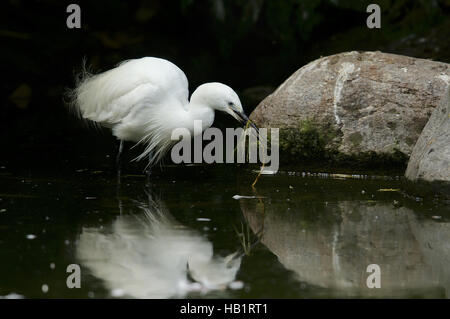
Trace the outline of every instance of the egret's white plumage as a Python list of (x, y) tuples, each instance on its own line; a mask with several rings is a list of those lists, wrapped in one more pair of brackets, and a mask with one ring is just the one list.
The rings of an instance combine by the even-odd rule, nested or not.
[(194, 120), (202, 120), (203, 130), (212, 125), (214, 118), (214, 110), (225, 111), (241, 122), (249, 120), (244, 114), (238, 95), (229, 87), (218, 82), (204, 84), (195, 89), (189, 101), (188, 81), (183, 71), (174, 64), (166, 60), (152, 57), (143, 58), (124, 61), (115, 68), (97, 75), (85, 75), (72, 93), (72, 103), (78, 111), (81, 117), (112, 129), (112, 134), (120, 140), (146, 144), (145, 150), (137, 159), (142, 159), (150, 154), (149, 164), (153, 164), (162, 158), (165, 153), (174, 142), (171, 138), (172, 131), (177, 128), (187, 128), (193, 134)]

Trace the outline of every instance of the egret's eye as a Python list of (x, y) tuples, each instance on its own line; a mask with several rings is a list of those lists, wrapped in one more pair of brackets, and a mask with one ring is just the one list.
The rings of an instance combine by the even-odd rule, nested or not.
[(230, 107), (234, 105), (233, 102), (228, 102), (228, 106), (230, 106)]

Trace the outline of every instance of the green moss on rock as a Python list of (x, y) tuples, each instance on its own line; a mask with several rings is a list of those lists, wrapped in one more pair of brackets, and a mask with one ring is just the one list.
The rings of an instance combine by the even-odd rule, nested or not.
[(360, 145), (363, 139), (363, 137), (359, 132), (355, 132), (351, 134), (350, 133), (349, 138), (350, 142), (356, 147)]
[[(325, 125), (317, 123), (309, 119), (300, 121), (297, 127), (285, 127), (280, 128), (280, 156), (282, 164), (311, 163), (316, 163), (332, 164), (343, 166), (352, 165), (360, 167), (374, 168), (387, 167), (405, 167), (409, 156), (396, 149), (391, 153), (361, 152), (356, 152), (350, 155), (339, 152), (338, 147), (341, 141), (342, 133), (331, 125)], [(362, 141), (362, 135), (357, 132), (350, 135), (350, 141), (354, 146), (358, 146)]]
[(280, 129), (280, 154), (290, 160), (298, 161), (299, 160), (315, 160), (328, 158), (330, 154), (334, 152), (330, 148), (338, 133), (332, 129), (327, 128), (320, 125), (311, 120), (301, 120), (297, 127), (286, 127)]

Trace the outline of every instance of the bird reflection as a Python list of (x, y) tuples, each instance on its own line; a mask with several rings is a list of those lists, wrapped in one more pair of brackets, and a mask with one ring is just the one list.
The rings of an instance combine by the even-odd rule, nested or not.
[(94, 228), (83, 228), (80, 237), (76, 253), (83, 266), (89, 269), (94, 276), (103, 280), (105, 285), (111, 292), (113, 296), (120, 296), (136, 298), (159, 298), (182, 297), (193, 292), (205, 293), (210, 291), (226, 289), (234, 281), (241, 264), (241, 257), (237, 252), (224, 257), (214, 256), (212, 243), (206, 238), (197, 232), (181, 225), (172, 217), (162, 202), (150, 198), (148, 204), (137, 203), (139, 214), (122, 215), (106, 229)]

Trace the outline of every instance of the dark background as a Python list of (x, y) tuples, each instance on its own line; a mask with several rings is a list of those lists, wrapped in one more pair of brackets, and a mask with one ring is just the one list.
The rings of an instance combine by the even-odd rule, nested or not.
[[(240, 0), (232, 1), (220, 0), (198, 1), (190, 0), (168, 1), (159, 0), (137, 1), (39, 1), (3, 0), (0, 6), (1, 75), (0, 138), (0, 165), (14, 161), (43, 161), (58, 154), (79, 154), (83, 158), (102, 146), (111, 151), (115, 143), (106, 130), (103, 135), (86, 127), (67, 111), (62, 99), (65, 89), (73, 87), (75, 74), (80, 70), (83, 56), (94, 72), (107, 70), (122, 60), (147, 56), (155, 56), (165, 58), (177, 64), (188, 76), (191, 91), (202, 82), (221, 81), (233, 87), (240, 95), (247, 113), (251, 112), (262, 98), (303, 65), (321, 56), (352, 50), (377, 50), (446, 62), (450, 62), (450, 0), (394, 0), (372, 1), (328, 0)], [(368, 29), (366, 8), (369, 3), (379, 3), (382, 12), (381, 29)], [(66, 7), (72, 2), (81, 6), (81, 29), (68, 29)]]

